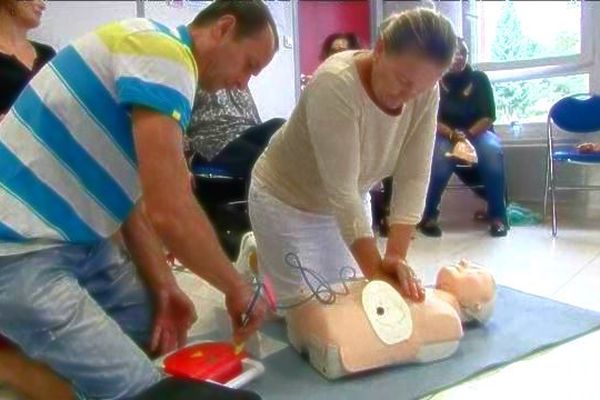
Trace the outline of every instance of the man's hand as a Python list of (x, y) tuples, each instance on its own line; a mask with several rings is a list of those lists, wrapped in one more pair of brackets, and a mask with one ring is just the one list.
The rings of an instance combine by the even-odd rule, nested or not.
[(186, 344), (187, 333), (192, 324), (196, 321), (197, 317), (193, 303), (183, 291), (175, 283), (167, 287), (159, 290), (154, 293), (156, 310), (151, 345), (151, 352), (162, 355), (182, 347)]
[(425, 291), (420, 281), (416, 276), (411, 267), (407, 264), (405, 260), (397, 258), (385, 258), (382, 262), (380, 269), (374, 278), (386, 281), (399, 290), (403, 297), (416, 302), (422, 302), (425, 298)]
[(251, 285), (242, 285), (226, 294), (226, 306), (231, 319), (233, 330), (233, 338), (235, 343), (242, 343), (252, 334), (257, 330), (262, 323), (265, 317), (267, 308), (265, 301), (261, 298), (257, 300), (254, 307), (250, 312), (248, 323), (242, 327), (242, 321), (254, 294), (254, 291)]

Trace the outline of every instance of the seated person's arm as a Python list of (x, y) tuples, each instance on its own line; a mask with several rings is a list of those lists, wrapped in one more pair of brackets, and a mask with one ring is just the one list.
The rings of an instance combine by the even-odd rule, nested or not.
[(467, 134), (471, 137), (475, 137), (489, 130), (496, 118), (495, 102), (494, 99), (493, 89), (487, 75), (480, 71), (475, 71), (476, 74), (473, 80), (474, 88), (474, 92), (471, 97), (471, 101), (472, 101), (479, 119), (472, 124), (467, 131)]
[(451, 127), (439, 120), (438, 119), (437, 128), (437, 133), (450, 139), (451, 138), (453, 134), (453, 130)]
[(469, 136), (471, 137), (475, 137), (484, 132), (488, 130), (489, 130), (492, 125), (493, 121), (491, 118), (485, 117), (484, 117), (475, 122), (467, 131)]

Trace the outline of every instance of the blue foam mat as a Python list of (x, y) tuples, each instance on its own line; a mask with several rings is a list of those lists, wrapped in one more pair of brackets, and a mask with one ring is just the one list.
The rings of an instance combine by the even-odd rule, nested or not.
[[(496, 307), (493, 317), (486, 326), (475, 325), (465, 328), (465, 335), (458, 350), (451, 358), (433, 363), (397, 366), (335, 381), (328, 381), (316, 372), (293, 348), (289, 347), (262, 360), (267, 370), (265, 374), (246, 388), (261, 394), (264, 400), (294, 399), (309, 400), (341, 399), (346, 400), (385, 399), (417, 399), (455, 385), (490, 369), (511, 363), (543, 349), (571, 340), (600, 328), (600, 313), (571, 306), (545, 298), (521, 292), (507, 287), (499, 286)], [(285, 340), (285, 325), (280, 322), (268, 324), (263, 331), (276, 339)]]

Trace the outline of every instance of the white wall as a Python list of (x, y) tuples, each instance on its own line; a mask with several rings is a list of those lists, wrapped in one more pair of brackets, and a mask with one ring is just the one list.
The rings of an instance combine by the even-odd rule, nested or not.
[(593, 15), (592, 21), (595, 21), (594, 25), (594, 31), (592, 32), (594, 51), (594, 65), (590, 74), (590, 91), (600, 95), (600, 23), (597, 22), (600, 21), (600, 3), (596, 2), (588, 2), (588, 8), (589, 6)]
[(431, 1), (427, 0), (419, 1), (395, 1), (392, 0), (383, 2), (383, 19), (393, 13), (421, 6), (425, 7), (429, 7), (433, 4), (436, 10), (437, 10), (448, 18), (453, 24), (456, 32), (460, 35), (462, 35), (462, 25), (461, 10), (462, 6), (460, 1)]
[[(280, 49), (270, 64), (263, 70), (261, 74), (250, 81), (250, 87), (263, 121), (275, 117), (288, 118), (295, 105), (295, 89), (296, 69), (294, 64), (292, 3), (291, 1), (267, 2), (277, 24), (280, 37)], [(58, 49), (80, 36), (102, 24), (119, 19), (133, 18), (137, 16), (135, 0), (124, 1), (55, 1), (47, 2), (47, 9), (41, 27), (32, 32), (31, 38), (51, 45)], [(209, 1), (175, 1), (171, 7), (164, 1), (144, 1), (143, 6), (145, 17), (150, 18), (173, 27), (190, 22), (200, 10), (208, 5)]]
[(288, 118), (296, 105), (295, 88), (295, 81), (299, 75), (294, 60), (293, 22), (292, 1), (272, 1), (267, 3), (277, 24), (278, 33), (280, 37), (279, 50), (269, 65), (259, 75), (250, 81), (250, 87), (255, 99), (263, 121), (275, 117)]
[(56, 49), (62, 48), (71, 41), (105, 23), (117, 20), (136, 17), (136, 0), (127, 0), (125, 1), (50, 1), (46, 3), (47, 8), (42, 21), (42, 25), (31, 33), (31, 37), (35, 40), (52, 45)]

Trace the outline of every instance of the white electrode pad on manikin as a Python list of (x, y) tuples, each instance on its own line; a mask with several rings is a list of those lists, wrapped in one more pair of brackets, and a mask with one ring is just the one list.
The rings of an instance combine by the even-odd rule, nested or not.
[(397, 291), (389, 284), (383, 281), (379, 281), (375, 280), (368, 283), (364, 288), (362, 294), (362, 299), (363, 307), (369, 321), (376, 334), (385, 344), (390, 345), (399, 343), (407, 339), (411, 336), (413, 329), (413, 325), (410, 310), (407, 304)]

